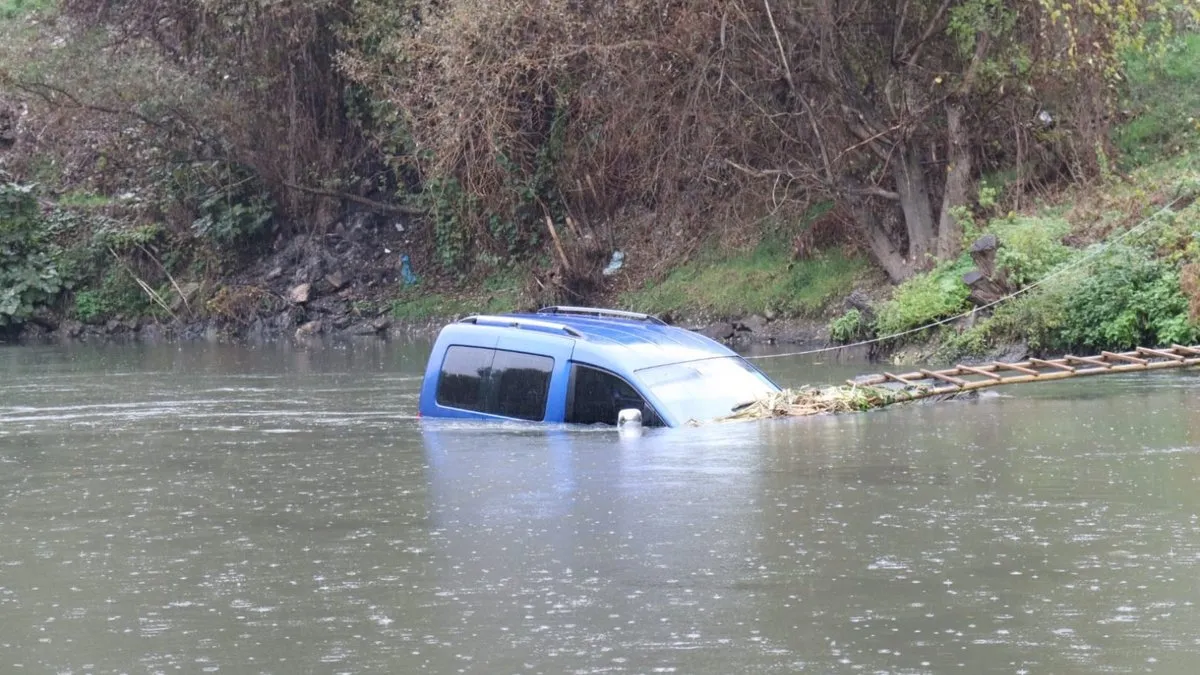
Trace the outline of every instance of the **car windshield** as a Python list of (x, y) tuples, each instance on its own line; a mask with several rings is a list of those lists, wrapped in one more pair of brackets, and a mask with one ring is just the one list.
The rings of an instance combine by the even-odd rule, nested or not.
[(737, 406), (754, 401), (763, 394), (778, 391), (778, 387), (762, 374), (739, 357), (720, 357), (653, 367), (637, 371), (637, 375), (654, 396), (680, 420), (708, 420), (723, 417), (731, 413)]

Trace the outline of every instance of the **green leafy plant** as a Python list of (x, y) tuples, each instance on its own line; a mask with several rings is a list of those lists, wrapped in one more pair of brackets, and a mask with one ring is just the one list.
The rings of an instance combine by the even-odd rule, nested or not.
[(470, 242), (469, 231), (465, 225), (465, 219), (472, 208), (472, 201), (455, 178), (429, 180), (418, 201), (428, 212), (432, 223), (434, 250), (438, 261), (445, 269), (463, 271), (470, 250)]
[(1081, 347), (1095, 349), (1114, 349), (1171, 343), (1190, 344), (1200, 338), (1200, 327), (1190, 320), (1188, 300), (1181, 290), (1179, 268), (1153, 256), (1153, 251), (1129, 246), (1117, 246), (1098, 258), (1085, 277), (1079, 280), (1063, 298), (1063, 316), (1058, 341), (1063, 347)]
[(198, 239), (219, 250), (231, 251), (240, 249), (266, 231), (275, 214), (276, 206), (265, 186), (263, 179), (252, 168), (229, 161), (213, 160), (200, 162), (166, 162), (156, 168), (153, 178), (162, 209), (181, 208), (192, 215), (191, 230)]
[(0, 327), (19, 325), (31, 317), (39, 306), (50, 303), (63, 288), (63, 282), (45, 236), (40, 212), (32, 186), (3, 183), (0, 187)]
[(845, 313), (832, 321), (829, 327), (831, 340), (837, 343), (844, 344), (861, 340), (870, 336), (871, 326), (859, 309), (853, 307)]
[(165, 231), (161, 225), (155, 223), (133, 226), (127, 226), (108, 219), (95, 224), (91, 245), (101, 253), (107, 254), (110, 249), (117, 252), (126, 252), (141, 247), (149, 246), (165, 235)]
[(1010, 216), (994, 220), (989, 225), (989, 230), (997, 235), (1002, 245), (996, 256), (997, 267), (1005, 276), (1010, 285), (1020, 288), (1039, 280), (1070, 257), (1072, 251), (1062, 243), (1062, 238), (1070, 229), (1069, 222), (1057, 217), (1040, 217)]
[(109, 315), (111, 311), (106, 300), (100, 292), (95, 290), (81, 291), (75, 295), (74, 313), (79, 320), (88, 323), (95, 323)]
[(935, 359), (942, 362), (950, 362), (966, 357), (982, 355), (989, 348), (992, 331), (992, 323), (985, 320), (981, 323), (961, 331), (949, 330), (943, 332), (938, 346), (935, 352)]
[(245, 194), (233, 189), (211, 188), (205, 194), (199, 204), (199, 216), (192, 222), (192, 229), (197, 236), (224, 248), (231, 248), (259, 236), (271, 221), (274, 213), (274, 204), (264, 192), (254, 192)]
[(875, 327), (876, 332), (881, 335), (892, 335), (916, 328), (956, 314), (966, 309), (969, 289), (961, 280), (961, 276), (969, 267), (969, 261), (960, 261), (944, 264), (925, 274), (910, 279), (897, 288), (893, 298), (879, 307)]

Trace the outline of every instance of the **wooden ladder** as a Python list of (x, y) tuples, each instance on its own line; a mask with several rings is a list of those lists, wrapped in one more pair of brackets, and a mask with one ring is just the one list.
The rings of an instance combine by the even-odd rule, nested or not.
[(922, 369), (914, 372), (895, 374), (888, 372), (847, 381), (850, 386), (890, 386), (898, 394), (899, 400), (913, 400), (983, 389), (1003, 385), (1062, 380), (1079, 377), (1190, 367), (1200, 365), (1200, 346), (1173, 345), (1168, 349), (1154, 349), (1139, 347), (1132, 351), (1117, 353), (1106, 351), (1097, 356), (1077, 356), (1069, 355), (1056, 359), (1045, 360), (1032, 358), (1018, 363), (994, 362), (976, 366), (958, 365), (952, 368), (940, 370)]

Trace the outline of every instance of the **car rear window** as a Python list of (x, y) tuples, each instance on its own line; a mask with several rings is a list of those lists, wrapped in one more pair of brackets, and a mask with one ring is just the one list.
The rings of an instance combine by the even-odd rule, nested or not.
[(539, 421), (544, 419), (550, 380), (554, 365), (553, 357), (467, 346), (452, 346), (447, 349), (440, 374), (436, 398), (438, 405), (524, 420)]

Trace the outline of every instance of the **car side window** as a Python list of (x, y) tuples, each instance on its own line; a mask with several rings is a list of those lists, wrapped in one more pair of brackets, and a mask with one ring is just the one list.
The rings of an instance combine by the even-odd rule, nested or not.
[(484, 381), (490, 377), (491, 368), (495, 353), (492, 349), (458, 346), (452, 346), (447, 349), (439, 377), (436, 400), (439, 405), (475, 411), (484, 411)]
[(554, 364), (552, 357), (466, 346), (452, 346), (447, 349), (439, 377), (436, 398), (438, 405), (525, 420), (539, 421), (544, 419), (550, 380)]
[(495, 384), (495, 414), (523, 420), (542, 421), (545, 417), (549, 386), (555, 360), (549, 357), (506, 351), (497, 351), (492, 369), (496, 375)]
[(654, 410), (630, 384), (610, 373), (580, 364), (575, 364), (572, 370), (571, 385), (565, 422), (581, 424), (615, 424), (621, 409), (635, 408), (641, 411), (644, 426), (661, 426), (662, 422)]

